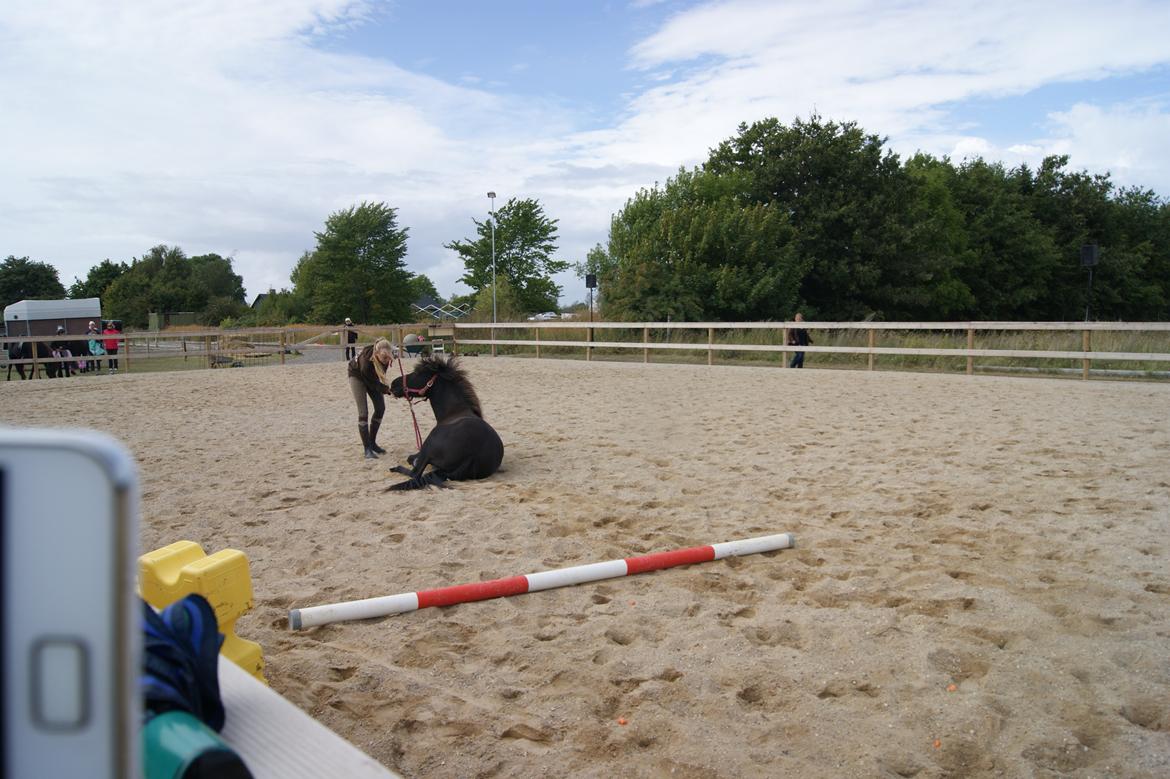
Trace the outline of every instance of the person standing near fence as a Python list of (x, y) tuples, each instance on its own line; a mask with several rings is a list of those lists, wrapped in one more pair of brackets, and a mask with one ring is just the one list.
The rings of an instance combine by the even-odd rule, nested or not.
[(345, 358), (347, 362), (357, 356), (357, 349), (358, 331), (354, 326), (351, 318), (346, 316), (342, 330), (343, 340), (345, 344)]
[[(56, 375), (60, 377), (68, 377), (72, 376), (77, 364), (68, 358), (72, 358), (72, 354), (69, 343), (65, 340), (51, 341), (51, 353), (54, 358), (60, 358), (57, 364), (57, 370)], [(57, 336), (62, 336), (67, 335), (66, 328), (59, 325), (56, 329)]]
[[(119, 339), (112, 337), (108, 337), (102, 340), (105, 351), (108, 356), (108, 374), (113, 374), (118, 372), (118, 361), (117, 357), (119, 345)], [(116, 336), (120, 334), (113, 321), (108, 320), (101, 334), (108, 336)]]
[[(788, 331), (788, 345), (806, 346), (812, 344), (812, 340), (808, 333), (807, 329), (797, 327)], [(805, 352), (799, 351), (794, 353), (789, 366), (791, 368), (803, 368)], [(800, 323), (804, 321), (802, 313), (798, 312), (794, 318), (794, 323)]]
[[(385, 410), (384, 395), (390, 394), (390, 379), (385, 373), (393, 358), (393, 348), (389, 341), (383, 338), (364, 348), (348, 364), (347, 375), (351, 391), (357, 407), (359, 431), (366, 459), (376, 459), (379, 454), (385, 454), (386, 450), (377, 445), (376, 439)], [(369, 418), (369, 408), (367, 398), (373, 403), (373, 418)]]
[(100, 373), (101, 367), (101, 363), (100, 356), (105, 354), (104, 346), (100, 337), (101, 333), (95, 322), (92, 320), (88, 323), (86, 334), (89, 338), (88, 343), (88, 347), (91, 357), (96, 358), (87, 361), (87, 370), (91, 372), (95, 371)]

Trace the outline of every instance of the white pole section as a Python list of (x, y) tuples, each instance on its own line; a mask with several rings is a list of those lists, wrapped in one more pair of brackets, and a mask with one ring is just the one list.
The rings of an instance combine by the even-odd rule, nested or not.
[(360, 600), (289, 610), (289, 628), (296, 630), (342, 621), (374, 618), (435, 606), (445, 606), (579, 584), (630, 575), (677, 566), (795, 547), (795, 539), (790, 532), (621, 559), (481, 582)]

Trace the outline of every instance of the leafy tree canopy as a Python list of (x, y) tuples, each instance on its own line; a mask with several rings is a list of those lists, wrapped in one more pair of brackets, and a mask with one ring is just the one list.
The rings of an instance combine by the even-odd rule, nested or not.
[[(548, 218), (536, 199), (517, 200), (512, 198), (495, 212), (494, 246), (495, 250), (495, 275), (500, 290), (499, 278), (505, 279), (513, 290), (522, 314), (556, 309), (561, 288), (552, 281), (552, 276), (567, 269), (570, 263), (553, 258), (557, 245), (557, 220)], [(480, 221), (472, 219), (478, 236), (474, 239), (452, 241), (443, 246), (459, 253), (467, 270), (460, 280), (478, 293), (493, 283), (493, 227), (491, 219)]]
[(101, 298), (111, 283), (129, 269), (129, 265), (106, 259), (89, 270), (85, 280), (75, 280), (69, 289), (69, 297), (75, 299), (96, 297)]
[(329, 215), (323, 231), (316, 234), (317, 248), (304, 254), (292, 272), (294, 291), (308, 317), (317, 322), (338, 322), (349, 316), (357, 322), (372, 323), (404, 322), (409, 320), (409, 305), (413, 298), (412, 280), (404, 265), (408, 229), (398, 227), (396, 210), (383, 203), (363, 203)]
[(19, 258), (9, 255), (0, 265), (0, 308), (25, 299), (61, 299), (65, 297), (65, 290), (59, 279), (58, 272), (52, 265), (42, 262), (30, 261), (28, 257)]
[(1170, 319), (1170, 206), (1151, 192), (1134, 189), (1116, 190), (1108, 176), (1068, 171), (1066, 157), (1048, 157), (1036, 171), (973, 159), (960, 164), (919, 154), (903, 163), (879, 138), (850, 123), (837, 123), (814, 116), (785, 127), (774, 118), (740, 126), (738, 133), (715, 148), (701, 169), (681, 172), (663, 187), (639, 192), (612, 221), (607, 248), (592, 252), (577, 273), (598, 272), (605, 315), (617, 318), (754, 319), (788, 318), (799, 307), (809, 318), (851, 320), (869, 317), (893, 320), (1077, 320), (1090, 302), (1078, 251), (1085, 242), (1100, 245), (1102, 259), (1095, 276), (1092, 311), (1100, 318)]
[(433, 283), (427, 276), (420, 274), (412, 277), (410, 281), (411, 295), (411, 303), (415, 302), (425, 297), (430, 298), (442, 304), (443, 300)]
[[(180, 248), (159, 244), (141, 258), (135, 259), (106, 286), (102, 294), (104, 311), (108, 317), (124, 320), (127, 326), (143, 328), (148, 325), (149, 313), (195, 312), (203, 325), (218, 325), (223, 318), (238, 316), (246, 310), (242, 277), (233, 272), (231, 259), (212, 254), (188, 258)], [(87, 282), (97, 275), (99, 266), (90, 272)]]

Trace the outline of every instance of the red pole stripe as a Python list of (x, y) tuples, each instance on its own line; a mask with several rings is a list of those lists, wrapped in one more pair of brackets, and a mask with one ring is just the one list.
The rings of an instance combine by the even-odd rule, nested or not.
[(677, 550), (660, 552), (638, 557), (626, 558), (628, 575), (636, 574), (681, 565), (705, 562), (715, 560), (715, 551), (712, 545)]
[(417, 592), (418, 608), (453, 605), (459, 603), (489, 599), (528, 593), (528, 579), (523, 575), (422, 591)]

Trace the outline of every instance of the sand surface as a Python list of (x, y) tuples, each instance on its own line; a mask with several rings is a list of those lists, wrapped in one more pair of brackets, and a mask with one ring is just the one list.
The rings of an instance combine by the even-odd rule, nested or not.
[[(379, 760), (406, 776), (957, 777), (1166, 777), (1170, 763), (1170, 386), (1136, 383), (489, 358), (465, 360), (486, 414), (506, 443), (504, 470), (487, 481), (412, 493), (386, 493), (387, 466), (414, 450), (409, 413), (392, 400), (380, 439), (391, 455), (376, 463), (363, 460), (342, 362), (185, 373), (104, 376), (5, 384), (0, 422), (102, 428), (125, 440), (141, 464), (143, 551), (183, 539), (246, 552), (251, 562), (257, 608), (237, 625), (240, 635), (261, 642), (272, 687)], [(783, 531), (795, 533), (799, 548), (551, 591), (291, 633), (287, 609), (468, 582)], [(434, 417), (419, 408), (425, 434)]]

